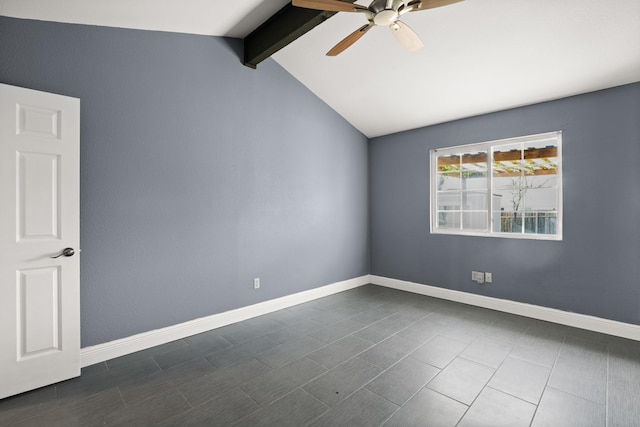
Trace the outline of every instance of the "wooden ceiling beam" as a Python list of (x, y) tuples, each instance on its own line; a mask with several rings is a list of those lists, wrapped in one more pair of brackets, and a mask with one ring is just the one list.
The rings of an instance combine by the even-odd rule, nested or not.
[[(243, 39), (244, 52), (243, 64), (251, 68), (256, 68), (258, 64), (335, 14), (336, 12), (321, 11), (292, 6), (291, 2), (277, 12), (255, 30)], [(343, 0), (352, 3), (356, 0)]]

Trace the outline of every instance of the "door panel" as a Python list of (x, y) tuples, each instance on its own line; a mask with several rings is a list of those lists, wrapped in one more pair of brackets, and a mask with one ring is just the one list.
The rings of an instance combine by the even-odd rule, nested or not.
[(18, 242), (28, 239), (59, 239), (60, 220), (59, 215), (59, 203), (60, 189), (59, 174), (60, 156), (56, 154), (24, 152), (17, 152), (17, 198)]
[(61, 327), (59, 320), (59, 314), (61, 310), (60, 301), (60, 267), (46, 267), (19, 271), (17, 276), (18, 296), (17, 301), (18, 311), (17, 315), (18, 361), (28, 358), (47, 352), (61, 351), (60, 341)]
[[(79, 100), (72, 98), (0, 84), (0, 214), (0, 399), (9, 396), (80, 375), (79, 221)], [(73, 256), (58, 256), (66, 248), (74, 248)]]
[(51, 109), (26, 105), (17, 104), (17, 135), (32, 136), (42, 138), (60, 139), (61, 111), (55, 109)]

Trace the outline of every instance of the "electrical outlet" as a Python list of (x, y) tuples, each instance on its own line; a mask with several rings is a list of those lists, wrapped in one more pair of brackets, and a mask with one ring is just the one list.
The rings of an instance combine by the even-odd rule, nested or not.
[(486, 283), (492, 283), (492, 273), (488, 272), (485, 272), (484, 275), (484, 279)]
[(484, 278), (485, 280), (484, 274), (483, 272), (473, 271), (472, 272), (472, 280), (480, 284), (484, 283)]
[(260, 278), (254, 278), (253, 283), (254, 290), (255, 289), (259, 289), (260, 287)]

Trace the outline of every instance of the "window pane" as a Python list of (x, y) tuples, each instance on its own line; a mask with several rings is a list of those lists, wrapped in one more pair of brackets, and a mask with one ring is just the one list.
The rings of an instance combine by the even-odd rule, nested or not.
[(445, 156), (437, 156), (438, 183), (437, 188), (439, 191), (444, 190), (456, 190), (461, 188), (460, 171), (460, 155), (449, 155)]
[(486, 230), (487, 228), (487, 211), (483, 212), (463, 212), (463, 229)]
[(492, 220), (491, 229), (492, 231), (497, 233), (501, 232), (502, 224), (501, 213), (500, 211), (496, 211), (494, 210), (492, 214)]
[(487, 174), (486, 170), (483, 172), (474, 172), (474, 174), (470, 176), (467, 172), (463, 172), (463, 176), (461, 184), (463, 190), (483, 190), (488, 188)]
[(558, 163), (558, 148), (554, 139), (547, 139), (523, 144), (523, 155), (526, 174), (530, 176), (535, 176), (543, 178), (547, 176), (551, 177), (557, 175)]
[(533, 176), (529, 175), (525, 177), (527, 182), (527, 186), (532, 189), (557, 189), (558, 185), (558, 175), (537, 175)]
[(460, 163), (460, 156), (457, 154), (453, 154), (451, 155), (439, 155), (437, 158), (438, 171), (443, 172), (448, 170), (452, 167), (459, 167)]
[[(494, 190), (494, 195), (499, 198), (500, 204), (500, 209), (505, 212), (514, 212), (521, 211), (523, 208), (526, 191), (526, 182), (523, 178), (511, 179), (509, 186), (504, 188)], [(494, 199), (494, 205), (496, 200)]]
[(522, 213), (505, 212), (503, 211), (501, 212), (494, 212), (494, 216), (492, 222), (494, 231), (498, 232), (507, 233), (522, 233)]
[(526, 211), (550, 211), (557, 210), (557, 191), (553, 188), (544, 188), (542, 189), (530, 189), (526, 192), (524, 204)]
[(529, 212), (525, 213), (525, 233), (546, 234), (553, 234), (557, 233), (557, 212), (547, 212), (539, 211), (537, 212)]
[(460, 229), (460, 212), (438, 212), (438, 228), (449, 228)]
[(453, 192), (451, 193), (438, 193), (437, 197), (438, 201), (438, 205), (437, 210), (441, 211), (452, 210), (461, 210), (461, 202), (460, 198), (461, 198), (460, 192)]
[(462, 205), (464, 210), (484, 210), (488, 209), (488, 199), (486, 191), (484, 192), (470, 191), (466, 191), (462, 193)]
[(488, 162), (487, 164), (488, 154), (485, 150), (479, 152), (465, 153), (461, 155), (462, 162), (461, 165), (462, 190), (477, 189), (486, 189), (488, 185), (487, 178)]
[(437, 191), (448, 190), (460, 190), (461, 186), (460, 172), (450, 171), (451, 172), (438, 173), (438, 184)]
[[(508, 185), (509, 181), (509, 178), (520, 177), (522, 174), (523, 167), (522, 156), (522, 144), (515, 144), (501, 145), (493, 148), (492, 156), (494, 185)], [(496, 182), (498, 178), (504, 178), (500, 180)]]

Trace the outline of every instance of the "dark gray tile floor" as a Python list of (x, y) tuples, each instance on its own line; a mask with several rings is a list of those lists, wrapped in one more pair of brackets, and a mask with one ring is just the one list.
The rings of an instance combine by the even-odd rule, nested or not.
[(640, 342), (637, 342), (371, 285), (368, 285), (85, 368), (81, 377), (0, 401), (0, 426), (90, 426), (94, 425), (225, 426), (520, 426), (640, 426)]

